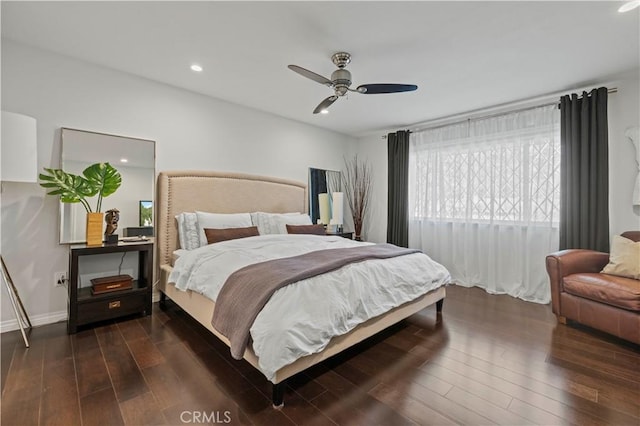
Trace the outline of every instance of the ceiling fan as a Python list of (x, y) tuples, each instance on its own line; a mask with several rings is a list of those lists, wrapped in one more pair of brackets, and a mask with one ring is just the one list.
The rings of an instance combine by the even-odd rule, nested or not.
[(327, 108), (335, 102), (338, 98), (343, 96), (350, 92), (354, 92), (362, 94), (376, 94), (393, 93), (413, 91), (417, 89), (417, 85), (405, 84), (367, 84), (361, 85), (354, 89), (349, 88), (352, 82), (351, 77), (351, 73), (344, 68), (351, 62), (351, 54), (344, 52), (339, 52), (332, 55), (331, 60), (339, 68), (333, 72), (330, 79), (324, 77), (306, 69), (296, 65), (288, 65), (289, 69), (303, 76), (333, 89), (335, 93), (325, 99), (314, 109), (313, 113), (328, 113)]

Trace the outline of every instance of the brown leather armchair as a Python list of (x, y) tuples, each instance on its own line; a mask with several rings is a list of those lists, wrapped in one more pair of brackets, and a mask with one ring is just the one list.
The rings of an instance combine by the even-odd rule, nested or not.
[[(611, 334), (640, 345), (640, 280), (599, 273), (609, 261), (609, 253), (580, 249), (569, 249), (550, 254), (546, 259), (546, 267), (550, 279), (552, 303), (552, 309), (560, 322), (566, 324), (568, 319)], [(623, 237), (640, 242), (640, 231), (630, 231), (622, 234)]]

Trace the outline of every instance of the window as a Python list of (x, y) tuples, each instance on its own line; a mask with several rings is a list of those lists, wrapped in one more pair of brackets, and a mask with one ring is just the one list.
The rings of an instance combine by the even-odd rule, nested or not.
[(559, 111), (552, 106), (438, 128), (412, 135), (410, 161), (410, 219), (426, 219), (447, 221), (508, 222), (516, 224), (531, 223), (551, 223), (557, 226), (559, 217), (560, 140), (559, 135)]

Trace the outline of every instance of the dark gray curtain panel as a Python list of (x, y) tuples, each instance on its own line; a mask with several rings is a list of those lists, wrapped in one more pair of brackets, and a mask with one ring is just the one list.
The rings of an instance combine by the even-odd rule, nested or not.
[(607, 88), (601, 87), (588, 93), (584, 92), (580, 98), (577, 94), (565, 95), (560, 100), (561, 120), (561, 142), (560, 221), (559, 225), (560, 249), (577, 248), (596, 250), (605, 252), (609, 252), (608, 163), (608, 153)]
[(394, 133), (387, 134), (388, 149), (388, 204), (387, 227), (387, 242), (402, 247), (408, 247), (408, 177), (409, 155), (409, 131), (398, 131)]

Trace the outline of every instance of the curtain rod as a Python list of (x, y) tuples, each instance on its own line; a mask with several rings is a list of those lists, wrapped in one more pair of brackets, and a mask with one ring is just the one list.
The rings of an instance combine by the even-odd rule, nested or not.
[[(444, 127), (455, 124), (467, 121), (472, 121), (490, 118), (510, 113), (520, 112), (536, 108), (553, 105), (558, 105), (558, 98), (566, 94), (566, 90), (562, 92), (555, 94), (502, 104), (491, 107), (479, 109), (436, 119), (421, 123), (417, 123), (409, 127), (411, 132), (417, 132)], [(506, 110), (510, 106), (514, 106), (519, 104), (536, 102), (536, 100), (542, 103), (537, 103), (528, 106), (513, 110)], [(609, 95), (618, 92), (617, 87), (613, 87), (607, 90)], [(490, 111), (493, 109), (500, 109), (499, 112), (475, 115)], [(383, 135), (382, 139), (386, 139), (387, 135)], [(437, 122), (446, 121), (438, 125)], [(419, 127), (413, 129), (414, 125)], [(556, 99), (551, 102), (550, 99)], [(582, 95), (578, 97), (581, 99)]]
[[(607, 93), (610, 94), (617, 93), (618, 91), (619, 90), (615, 87), (609, 89), (607, 89)], [(580, 95), (576, 98), (579, 99), (581, 99), (585, 96), (581, 95)], [(558, 103), (558, 108), (560, 108), (560, 103)]]

